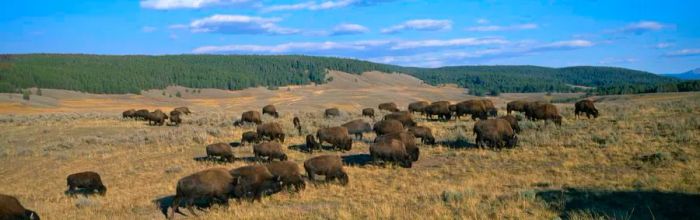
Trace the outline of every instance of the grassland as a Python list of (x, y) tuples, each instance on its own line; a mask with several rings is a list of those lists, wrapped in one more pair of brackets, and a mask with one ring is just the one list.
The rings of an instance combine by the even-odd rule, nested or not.
[[(372, 134), (366, 135), (364, 141), (355, 141), (352, 151), (343, 153), (328, 151), (322, 153), (347, 155), (350, 184), (345, 187), (335, 184), (310, 185), (301, 193), (281, 193), (264, 199), (262, 203), (233, 203), (229, 206), (215, 206), (207, 212), (201, 212), (201, 219), (273, 219), (386, 219), (551, 219), (562, 216), (574, 219), (625, 218), (670, 218), (675, 212), (668, 210), (669, 200), (674, 207), (694, 206), (686, 201), (697, 201), (700, 186), (700, 93), (671, 93), (645, 95), (596, 97), (602, 116), (596, 119), (574, 119), (572, 103), (557, 103), (565, 119), (561, 127), (522, 120), (519, 146), (513, 149), (495, 150), (474, 148), (473, 121), (464, 119), (447, 123), (418, 119), (419, 124), (431, 127), (439, 145), (421, 147), (421, 159), (410, 169), (364, 164)], [(174, 194), (177, 180), (193, 172), (212, 167), (234, 168), (252, 163), (252, 146), (241, 146), (233, 149), (239, 160), (233, 163), (204, 162), (193, 159), (205, 155), (204, 146), (216, 142), (238, 142), (242, 133), (255, 127), (234, 128), (231, 123), (243, 108), (200, 105), (182, 126), (174, 127), (154, 127), (140, 121), (124, 120), (113, 110), (90, 111), (86, 109), (72, 113), (2, 114), (0, 120), (0, 192), (17, 196), (26, 207), (33, 209), (46, 219), (163, 219), (157, 200)], [(347, 104), (347, 100), (329, 100), (311, 108), (280, 108), (282, 116), (278, 119), (265, 117), (264, 121), (279, 121), (290, 135), (285, 143), (290, 160), (300, 163), (320, 153), (308, 154), (293, 149), (304, 142), (304, 137), (297, 135), (291, 123), (292, 116), (301, 116), (304, 133), (313, 133), (320, 127), (339, 124), (360, 117), (354, 106), (349, 106), (341, 118), (323, 120), (321, 106)], [(65, 195), (65, 177), (69, 174), (87, 170), (98, 171), (109, 189), (105, 197), (69, 197)], [(513, 98), (542, 98), (531, 95), (506, 94), (496, 102), (501, 114), (505, 113), (505, 102)], [(632, 193), (632, 197), (612, 196), (589, 201), (584, 198), (602, 198), (613, 193)], [(647, 209), (624, 205), (648, 201)], [(616, 204), (599, 208), (594, 204)], [(696, 209), (687, 216), (698, 216)], [(567, 203), (584, 199), (582, 203)]]

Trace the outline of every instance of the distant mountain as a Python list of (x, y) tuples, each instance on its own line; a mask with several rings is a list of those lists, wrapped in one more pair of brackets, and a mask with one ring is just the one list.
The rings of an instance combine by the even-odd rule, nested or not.
[(696, 69), (684, 73), (672, 74), (662, 74), (662, 75), (679, 79), (684, 80), (700, 80), (700, 68), (696, 68)]

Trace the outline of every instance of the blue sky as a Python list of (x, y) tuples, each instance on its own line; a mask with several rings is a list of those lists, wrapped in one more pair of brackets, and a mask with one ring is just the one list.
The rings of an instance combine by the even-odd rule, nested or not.
[(525, 64), (557, 67), (579, 65), (618, 66), (660, 73), (683, 72), (700, 66), (700, 1), (551, 0), (545, 1), (526, 0), (510, 1), (489, 0), (483, 1), (461, 0), (252, 0), (108, 0), (92, 1), (58, 0), (44, 1), (7, 1), (0, 10), (0, 53), (79, 53), (102, 54), (264, 54), (300, 54), (347, 57), (399, 65), (431, 67), (453, 65), (516, 65)]

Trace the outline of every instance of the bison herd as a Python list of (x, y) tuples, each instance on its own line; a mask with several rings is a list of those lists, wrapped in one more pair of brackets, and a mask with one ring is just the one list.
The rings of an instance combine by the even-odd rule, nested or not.
[[(499, 117), (498, 112), (492, 101), (486, 99), (468, 100), (453, 104), (448, 101), (440, 101), (432, 102), (422, 101), (411, 103), (407, 106), (407, 111), (402, 111), (393, 103), (383, 103), (378, 106), (379, 111), (388, 112), (383, 118), (372, 125), (362, 119), (351, 120), (339, 126), (319, 128), (315, 134), (307, 134), (304, 147), (310, 153), (321, 148), (325, 142), (335, 150), (348, 151), (352, 149), (353, 137), (362, 141), (365, 133), (374, 132), (377, 137), (370, 143), (369, 154), (374, 164), (393, 163), (408, 169), (419, 159), (420, 152), (415, 139), (426, 145), (436, 145), (436, 140), (430, 128), (418, 125), (413, 118), (415, 114), (420, 114), (427, 120), (449, 121), (454, 118), (458, 119), (464, 116), (470, 116), (472, 120), (477, 120), (473, 127), (476, 146), (497, 148), (517, 146), (518, 140), (517, 133), (521, 130), (518, 124), (518, 118), (510, 114), (514, 112), (522, 112), (528, 120), (552, 122), (560, 126), (563, 121), (555, 105), (544, 102), (512, 101), (506, 104), (507, 114)], [(167, 218), (173, 218), (176, 212), (184, 215), (178, 208), (184, 206), (191, 214), (196, 216), (193, 207), (200, 199), (218, 203), (227, 204), (231, 197), (239, 200), (260, 201), (261, 197), (271, 195), (286, 189), (297, 191), (305, 189), (305, 184), (301, 170), (295, 162), (290, 161), (284, 150), (285, 133), (283, 127), (277, 122), (262, 123), (260, 111), (248, 111), (241, 114), (240, 120), (235, 121), (233, 125), (256, 124), (256, 130), (244, 132), (241, 138), (241, 144), (251, 144), (255, 158), (266, 163), (244, 166), (229, 170), (218, 168), (206, 169), (181, 178), (176, 184), (176, 193)], [(345, 186), (350, 181), (345, 171), (342, 158), (337, 155), (319, 155), (306, 160), (303, 164), (308, 180), (316, 182), (319, 176), (324, 176), (325, 181), (336, 181)], [(188, 107), (179, 107), (166, 114), (160, 110), (151, 111), (131, 109), (123, 112), (122, 117), (131, 119), (148, 121), (149, 125), (163, 125), (168, 118), (171, 125), (181, 124), (181, 115), (192, 114)], [(95, 193), (104, 196), (107, 190), (97, 172), (82, 172), (69, 175), (67, 179), (68, 193), (80, 192), (85, 193)], [(35, 212), (24, 208), (15, 197), (0, 194), (0, 219), (40, 219)], [(236, 160), (230, 144), (225, 143), (216, 143), (205, 146), (207, 158), (230, 162)], [(584, 114), (588, 117), (598, 117), (598, 111), (591, 100), (583, 100), (575, 103), (575, 117)], [(279, 114), (274, 105), (266, 105), (261, 112), (277, 118)], [(324, 110), (324, 116), (328, 118), (340, 116), (340, 111), (337, 107)], [(374, 108), (366, 108), (361, 111), (362, 116), (374, 119), (375, 113)], [(301, 120), (295, 116), (292, 123), (299, 134), (303, 136)]]

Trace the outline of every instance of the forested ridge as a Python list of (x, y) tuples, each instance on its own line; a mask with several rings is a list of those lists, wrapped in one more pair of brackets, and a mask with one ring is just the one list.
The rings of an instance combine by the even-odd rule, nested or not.
[(138, 93), (143, 90), (164, 88), (171, 85), (177, 85), (194, 88), (214, 88), (232, 90), (261, 86), (273, 87), (314, 83), (324, 83), (326, 70), (334, 70), (357, 74), (369, 71), (410, 74), (430, 84), (453, 83), (469, 89), (470, 93), (479, 95), (506, 92), (565, 92), (586, 90), (577, 86), (601, 88), (620, 88), (669, 84), (676, 84), (678, 80), (645, 72), (621, 68), (584, 66), (578, 67), (554, 68), (531, 66), (461, 66), (434, 68), (403, 67), (351, 59), (292, 55), (166, 55), (162, 56), (118, 55), (48, 54), (29, 54), (15, 55), (0, 55), (0, 92), (16, 92), (21, 89), (32, 87), (73, 90), (94, 93)]

